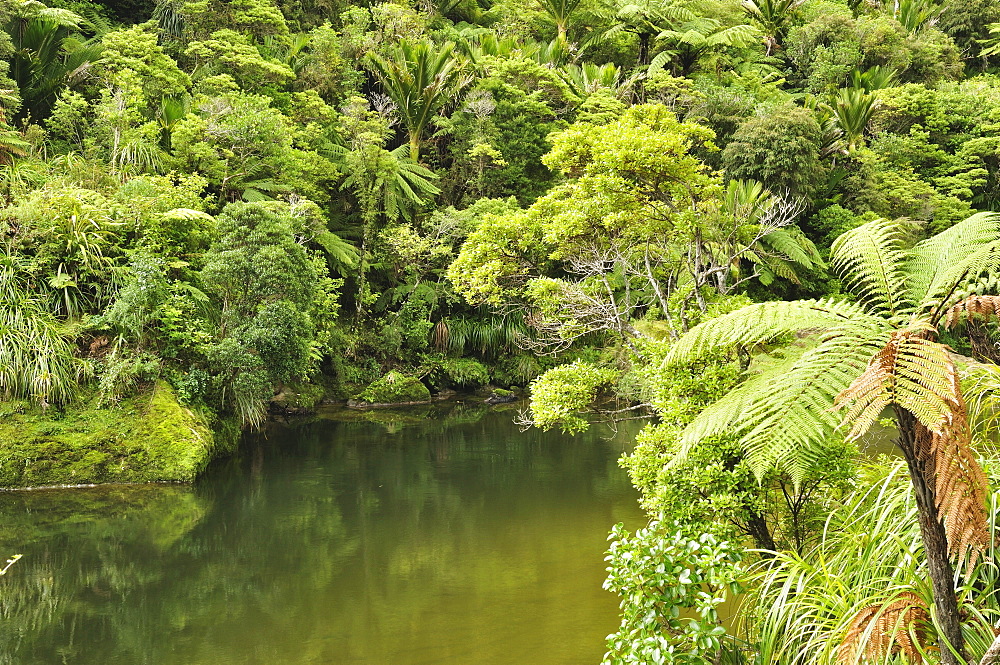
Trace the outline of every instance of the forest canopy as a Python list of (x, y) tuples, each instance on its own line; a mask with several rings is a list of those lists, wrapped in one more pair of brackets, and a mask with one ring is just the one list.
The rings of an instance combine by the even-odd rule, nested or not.
[[(622, 628), (608, 639), (607, 663), (987, 663), (998, 615), (994, 551), (1000, 269), (1000, 4), (985, 0), (450, 0), (348, 3), (337, 0), (0, 0), (0, 395), (11, 414), (66, 418), (74, 407), (112, 409), (143, 393), (174, 401), (218, 430), (254, 429), (270, 415), (307, 412), (324, 400), (379, 404), (482, 389), (504, 399), (530, 392), (524, 423), (579, 432), (593, 418), (651, 417), (632, 453), (622, 458), (652, 520), (633, 534), (614, 528), (606, 587), (622, 596)], [(866, 435), (881, 427), (894, 434), (896, 459), (865, 454)], [(718, 606), (742, 593), (738, 621), (722, 621)]]

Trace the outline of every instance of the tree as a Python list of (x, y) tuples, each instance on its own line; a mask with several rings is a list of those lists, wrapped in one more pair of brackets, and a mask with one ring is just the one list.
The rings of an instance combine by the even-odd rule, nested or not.
[(295, 222), (287, 205), (275, 202), (229, 204), (219, 216), (219, 237), (206, 254), (201, 280), (218, 307), (216, 338), (205, 351), (213, 376), (220, 382), (221, 403), (236, 413), (244, 424), (257, 425), (262, 421), (266, 402), (273, 394), (274, 385), (307, 378), (313, 373), (325, 339), (323, 323), (335, 310), (335, 284), (326, 273), (326, 267), (299, 240)]
[(813, 194), (824, 176), (824, 167), (820, 160), (823, 132), (813, 113), (806, 109), (795, 107), (784, 107), (766, 116), (748, 118), (742, 122), (723, 151), (722, 160), (728, 178), (758, 180), (774, 193), (788, 193), (795, 198), (807, 198)]
[(410, 158), (415, 162), (419, 161), (421, 139), (434, 114), (452, 98), (460, 84), (461, 64), (452, 54), (455, 44), (449, 41), (438, 48), (429, 42), (412, 43), (404, 41), (386, 58), (374, 53), (369, 53), (368, 62), (396, 107), (407, 130), (410, 149)]
[(774, 50), (781, 48), (788, 25), (799, 6), (803, 4), (805, 0), (743, 0), (742, 7), (749, 20), (758, 25), (764, 34), (767, 55), (771, 55)]
[[(832, 247), (832, 264), (859, 299), (859, 304), (825, 300), (757, 303), (697, 326), (679, 340), (667, 355), (667, 363), (688, 362), (708, 352), (749, 350), (788, 341), (788, 334), (817, 329), (809, 347), (790, 368), (759, 374), (708, 408), (686, 428), (682, 440), (689, 445), (707, 436), (735, 431), (757, 476), (777, 467), (799, 479), (844, 424), (851, 439), (862, 436), (886, 408), (891, 408), (900, 432), (896, 444), (906, 461), (918, 508), (920, 528), (933, 590), (943, 663), (961, 663), (966, 654), (953, 583), (953, 566), (972, 565), (989, 544), (985, 502), (986, 480), (970, 446), (970, 432), (955, 360), (949, 347), (937, 340), (940, 333), (970, 319), (995, 315), (1000, 297), (985, 295), (998, 289), (995, 275), (1000, 266), (1000, 216), (983, 212), (911, 247), (905, 247), (902, 223), (875, 220), (842, 235)], [(848, 409), (845, 415), (833, 413), (832, 405)]]
[(368, 109), (367, 101), (362, 98), (353, 98), (345, 111), (342, 121), (345, 132), (349, 136), (350, 150), (342, 153), (344, 170), (347, 174), (340, 187), (353, 191), (360, 211), (362, 231), (357, 267), (358, 289), (356, 307), (359, 314), (363, 312), (369, 297), (367, 274), (371, 244), (379, 225), (413, 217), (429, 199), (440, 191), (433, 183), (435, 177), (433, 173), (416, 162), (406, 154), (406, 145), (390, 151), (382, 147), (388, 137), (389, 126), (379, 114)]

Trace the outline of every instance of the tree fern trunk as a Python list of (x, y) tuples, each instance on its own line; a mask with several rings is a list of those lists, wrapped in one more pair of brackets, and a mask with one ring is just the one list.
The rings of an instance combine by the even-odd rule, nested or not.
[[(957, 600), (954, 587), (954, 573), (949, 557), (947, 536), (936, 505), (934, 488), (928, 482), (926, 465), (918, 453), (922, 443), (918, 439), (915, 417), (907, 411), (897, 408), (896, 413), (899, 430), (898, 445), (906, 459), (918, 509), (918, 516), (928, 569), (931, 578), (936, 614), (936, 623), (940, 631), (941, 645), (941, 664), (946, 665), (958, 665), (967, 661), (964, 640), (961, 629)], [(951, 650), (946, 643), (950, 643)]]

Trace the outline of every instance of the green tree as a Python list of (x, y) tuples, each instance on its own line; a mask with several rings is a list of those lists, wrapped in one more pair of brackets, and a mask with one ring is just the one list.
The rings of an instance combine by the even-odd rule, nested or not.
[[(688, 444), (719, 433), (736, 433), (757, 476), (778, 468), (798, 479), (827, 446), (842, 422), (850, 439), (862, 436), (886, 408), (891, 408), (900, 432), (896, 444), (906, 461), (918, 508), (919, 521), (933, 592), (943, 663), (960, 663), (966, 656), (953, 583), (953, 565), (972, 565), (989, 543), (985, 504), (986, 480), (970, 447), (970, 433), (956, 365), (949, 348), (937, 340), (941, 330), (955, 328), (959, 321), (992, 314), (997, 299), (984, 294), (997, 290), (993, 276), (1000, 265), (1000, 216), (982, 213), (911, 247), (905, 247), (900, 224), (878, 219), (842, 235), (832, 247), (832, 264), (860, 300), (859, 304), (831, 301), (770, 302), (752, 305), (695, 327), (672, 347), (666, 362), (689, 362), (701, 355), (778, 343), (790, 333), (806, 330), (822, 330), (793, 366), (756, 376), (707, 409), (686, 428), (682, 440)], [(835, 414), (831, 405), (848, 408), (846, 415)]]
[(219, 237), (206, 254), (200, 280), (219, 307), (216, 339), (205, 351), (211, 368), (220, 382), (220, 402), (239, 416), (245, 424), (256, 425), (262, 421), (267, 400), (272, 396), (275, 385), (298, 379), (308, 379), (316, 370), (316, 361), (322, 356), (326, 335), (323, 325), (335, 311), (335, 283), (327, 276), (325, 266), (297, 240), (296, 226), (285, 203), (235, 203), (227, 206), (219, 217)]
[(786, 192), (795, 198), (806, 198), (811, 196), (824, 178), (825, 167), (820, 160), (820, 150), (824, 134), (813, 113), (806, 109), (787, 106), (765, 116), (749, 118), (742, 122), (723, 151), (722, 160), (726, 174), (729, 178), (761, 181), (772, 192), (782, 194)]
[(460, 82), (462, 64), (453, 55), (454, 43), (448, 42), (438, 47), (429, 42), (411, 43), (404, 41), (385, 58), (375, 53), (369, 53), (368, 61), (387, 94), (394, 103), (407, 131), (411, 160), (419, 162), (421, 141), (433, 117), (457, 92)]

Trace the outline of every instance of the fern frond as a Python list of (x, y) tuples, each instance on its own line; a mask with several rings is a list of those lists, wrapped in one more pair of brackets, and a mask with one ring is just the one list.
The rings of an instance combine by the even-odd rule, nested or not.
[(910, 412), (926, 427), (939, 432), (951, 413), (954, 396), (951, 374), (954, 366), (949, 357), (949, 347), (925, 338), (926, 331), (908, 329), (895, 332), (886, 345), (872, 356), (864, 372), (835, 398), (838, 407), (850, 402), (850, 406), (843, 420), (852, 424), (847, 438), (857, 439), (864, 435), (886, 407), (896, 405)]
[(345, 274), (347, 269), (357, 267), (360, 256), (358, 249), (353, 245), (332, 232), (326, 230), (322, 230), (315, 235), (314, 240), (327, 254), (337, 267), (340, 274)]
[(936, 275), (918, 309), (931, 324), (937, 326), (950, 308), (973, 295), (986, 293), (1000, 289), (1000, 239), (981, 246), (970, 254), (953, 262)]
[(1000, 315), (1000, 296), (994, 295), (972, 295), (952, 306), (946, 313), (944, 324), (948, 329), (955, 329), (964, 314), (968, 319), (978, 318), (989, 319)]
[(755, 401), (748, 405), (740, 416), (740, 423), (733, 428), (740, 433), (750, 469), (760, 478), (771, 469), (786, 473), (797, 483), (816, 464), (828, 447), (831, 436), (841, 423), (840, 417), (829, 409), (837, 394), (861, 372), (873, 351), (884, 345), (885, 335), (884, 331), (869, 329), (833, 335), (805, 354), (783, 374), (775, 375)]
[(807, 347), (790, 347), (791, 352), (786, 357), (763, 368), (759, 368), (757, 372), (717, 401), (707, 407), (686, 426), (679, 439), (679, 449), (675, 457), (675, 462), (680, 462), (686, 457), (692, 446), (702, 439), (723, 433), (736, 431), (740, 427), (743, 415), (762, 394), (769, 394), (768, 389), (771, 383), (788, 372), (806, 351)]
[(816, 265), (822, 266), (823, 262), (821, 257), (815, 246), (802, 232), (798, 227), (788, 227), (773, 231), (765, 236), (762, 241), (771, 251), (779, 253), (782, 257), (795, 264), (807, 269), (812, 269)]
[(976, 214), (940, 233), (917, 244), (908, 252), (909, 256), (905, 265), (907, 280), (914, 301), (918, 302), (926, 300), (931, 291), (940, 290), (931, 286), (939, 283), (952, 266), (964, 260), (985, 246), (1000, 240), (1000, 215), (990, 212)]
[(957, 369), (949, 356), (946, 365), (949, 377), (951, 396), (949, 413), (936, 429), (925, 427), (920, 422), (916, 423), (915, 454), (928, 484), (935, 488), (936, 506), (944, 524), (950, 554), (960, 569), (964, 564), (970, 571), (990, 545), (991, 537), (987, 511), (988, 481), (972, 449), (968, 418)]
[(897, 315), (908, 308), (906, 285), (906, 275), (903, 270), (905, 255), (901, 246), (902, 237), (898, 223), (882, 219), (876, 219), (839, 236), (831, 248), (831, 266), (842, 276), (847, 287), (877, 311), (886, 312), (890, 315)]
[(674, 343), (664, 359), (664, 364), (668, 365), (691, 362), (708, 353), (718, 351), (726, 352), (736, 348), (751, 348), (774, 341), (787, 334), (812, 329), (820, 330), (855, 327), (880, 329), (885, 325), (881, 318), (871, 316), (861, 307), (852, 303), (826, 299), (789, 302), (775, 301), (753, 304), (719, 317), (704, 322), (694, 327)]
[(890, 602), (870, 605), (861, 609), (852, 620), (837, 652), (837, 664), (850, 665), (863, 661), (872, 662), (884, 662), (889, 656), (900, 654), (910, 663), (923, 663), (921, 653), (927, 649), (926, 627), (930, 621), (929, 612), (923, 600), (916, 593), (906, 591), (900, 594)]

